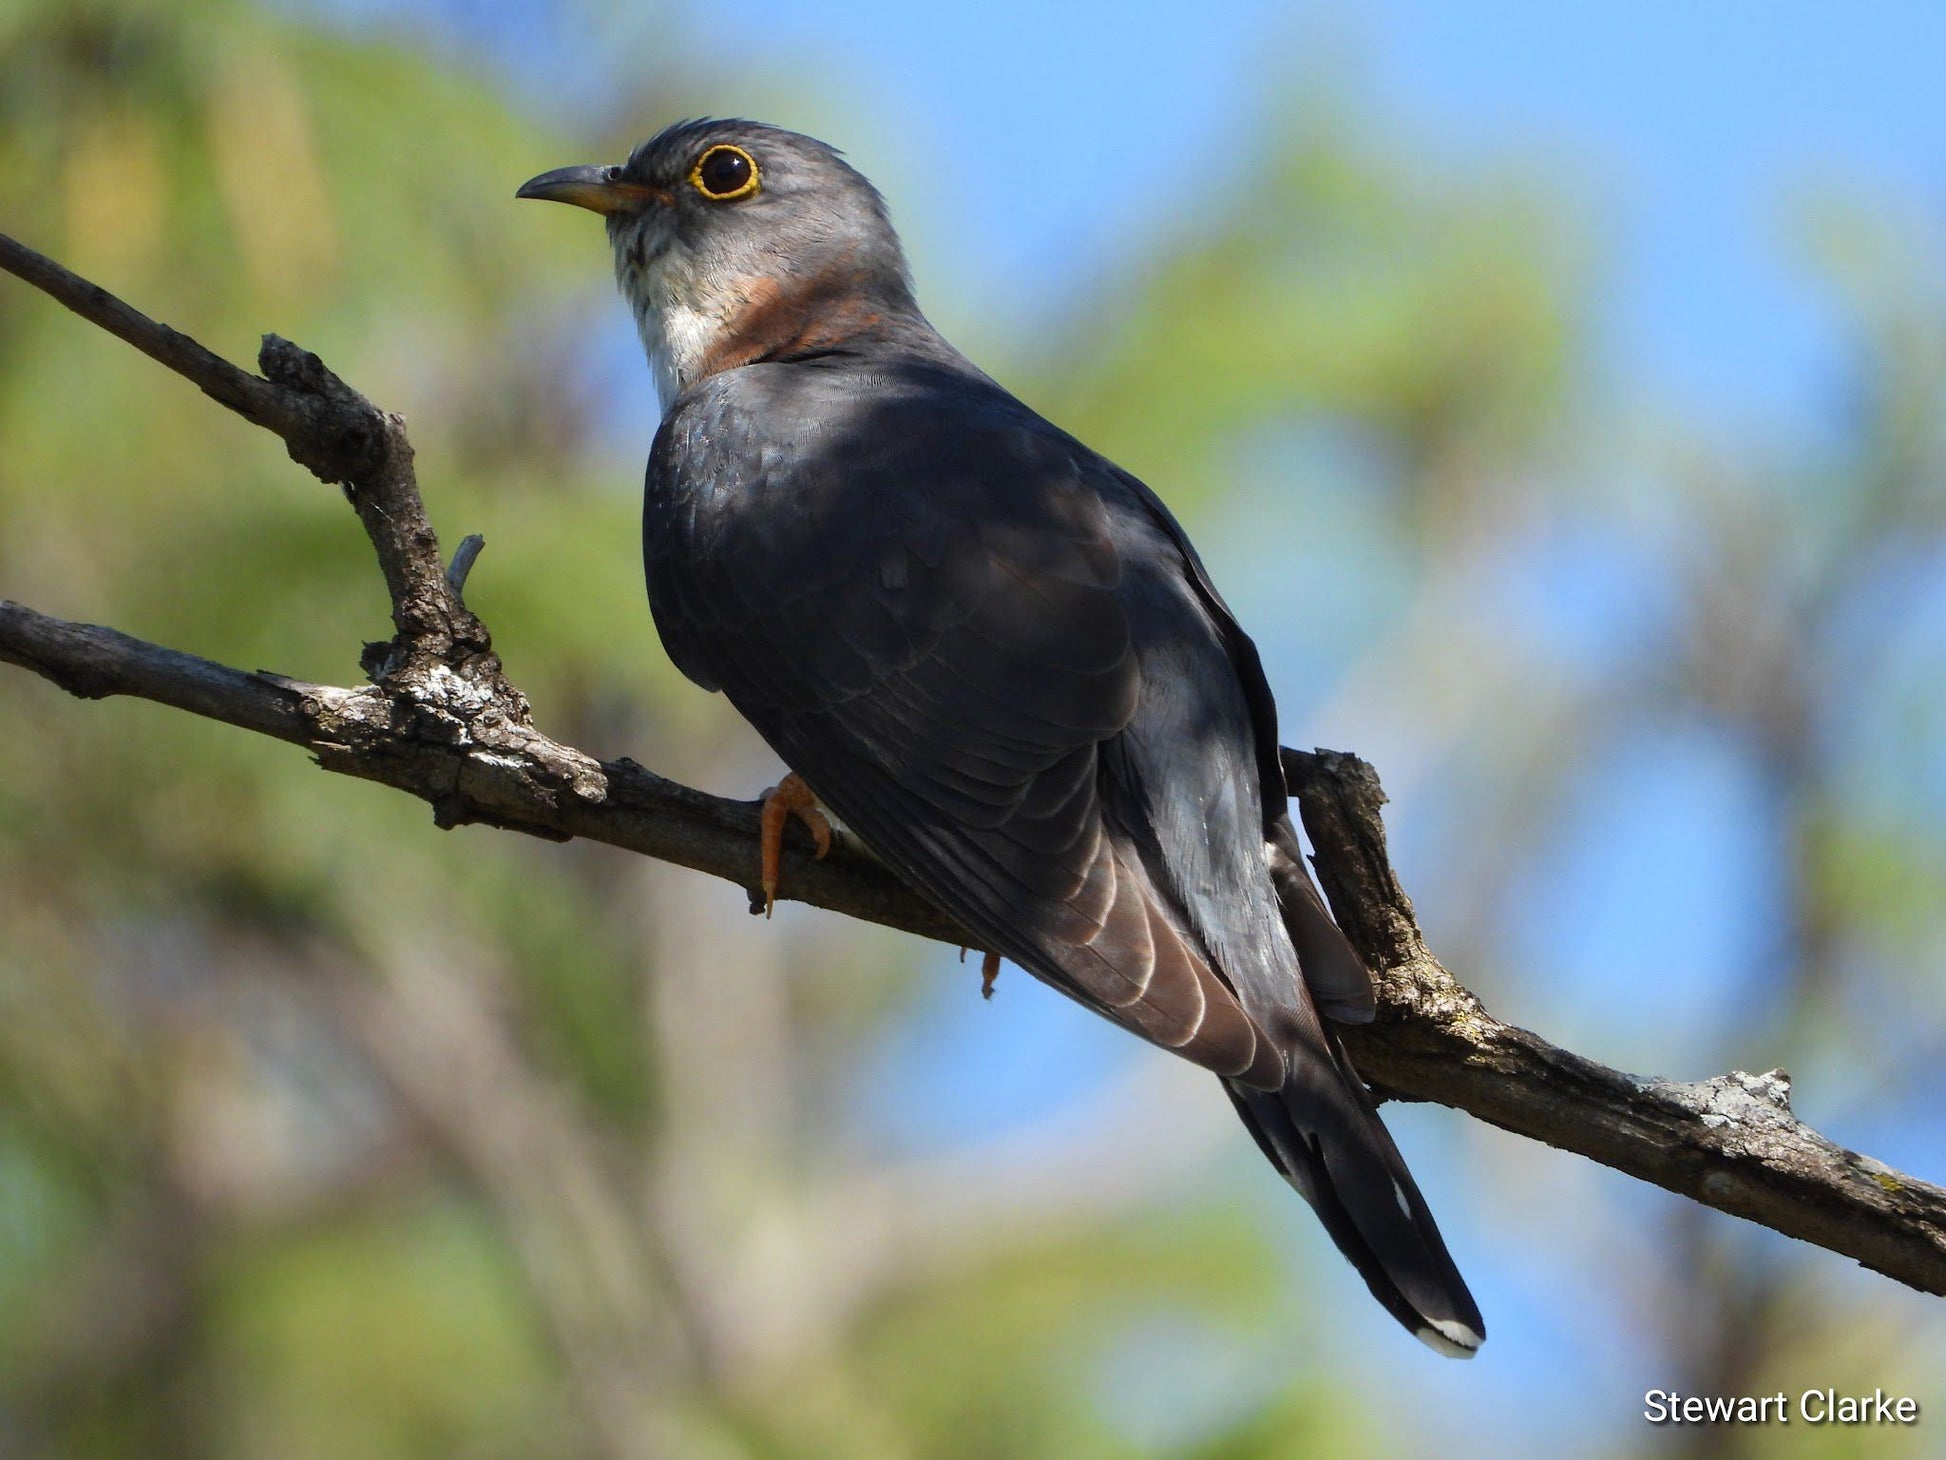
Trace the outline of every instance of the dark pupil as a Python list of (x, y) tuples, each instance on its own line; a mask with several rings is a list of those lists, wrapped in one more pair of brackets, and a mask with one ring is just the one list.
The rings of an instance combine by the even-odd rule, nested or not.
[(751, 175), (751, 163), (743, 154), (727, 148), (720, 148), (710, 152), (701, 163), (700, 176), (704, 189), (711, 194), (718, 196), (734, 192), (746, 185)]

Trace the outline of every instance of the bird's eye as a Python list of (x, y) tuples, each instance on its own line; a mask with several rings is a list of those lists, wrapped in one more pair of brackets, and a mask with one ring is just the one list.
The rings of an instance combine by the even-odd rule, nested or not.
[(698, 191), (715, 201), (732, 201), (750, 196), (759, 189), (759, 173), (754, 159), (744, 149), (728, 144), (719, 144), (706, 150), (697, 161), (688, 178)]

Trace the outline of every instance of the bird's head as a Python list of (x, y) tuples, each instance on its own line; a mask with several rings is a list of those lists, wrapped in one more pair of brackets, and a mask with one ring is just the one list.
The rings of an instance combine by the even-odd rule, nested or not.
[(567, 167), (528, 180), (516, 196), (573, 203), (605, 215), (619, 283), (634, 312), (666, 411), (682, 388), (723, 368), (856, 346), (918, 316), (904, 256), (879, 193), (832, 148), (808, 136), (745, 120), (705, 120), (677, 123), (635, 149), (625, 164)]

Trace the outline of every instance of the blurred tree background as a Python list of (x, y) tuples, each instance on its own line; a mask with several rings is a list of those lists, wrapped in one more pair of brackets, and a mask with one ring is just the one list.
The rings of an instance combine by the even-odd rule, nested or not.
[[(1919, 1176), (1946, 1177), (1946, 681), (1946, 276), (1937, 224), (1835, 185), (1807, 195), (1789, 230), (1847, 353), (1816, 427), (1780, 443), (1682, 409), (1635, 410), (1600, 365), (1595, 319), (1607, 275), (1585, 191), (1558, 162), (1454, 159), (1390, 129), (1325, 65), (1282, 78), (1276, 118), (1183, 185), (1187, 204), (1033, 321), (964, 287), (916, 139), (873, 137), (779, 54), (743, 57), (690, 11), (420, 4), (395, 21), (356, 4), (6, 0), (0, 7), (0, 225), (238, 360), (270, 329), (304, 343), (410, 425), (434, 522), (489, 542), (468, 592), (549, 734), (729, 794), (753, 795), (775, 767), (723, 704), (682, 684), (653, 644), (634, 547), (648, 392), (590, 220), (511, 204), (513, 186), (544, 167), (613, 157), (678, 114), (746, 110), (848, 143), (907, 221), (937, 320), (1034, 404), (1147, 479), (1183, 512), (1267, 657), (1292, 742), (1359, 749), (1387, 779), (1402, 866), (1436, 949), (1502, 1014), (1611, 1064), (1685, 1077), (1786, 1064), (1815, 1126)], [(1946, 1407), (1946, 1322), (1937, 1303), (1792, 1243), (1441, 1111), (1390, 1111), (1495, 1333), (1474, 1365), (1439, 1365), (1394, 1331), (1236, 1129), (1214, 1083), (1093, 1023), (1010, 969), (992, 1006), (939, 949), (798, 908), (752, 924), (735, 889), (604, 849), (433, 827), (420, 804), (312, 770), (292, 749), (141, 703), (84, 704), (11, 670), (0, 675), (0, 1455), (257, 1457), (1182, 1456), (1639, 1452), (1641, 1393), (1883, 1388)], [(345, 684), (361, 641), (389, 633), (381, 585), (349, 513), (261, 434), (11, 280), (0, 288), (0, 595), (236, 664)], [(1648, 1436), (1703, 1453), (1850, 1452), (1857, 1436), (1803, 1430)], [(1926, 1453), (1925, 1430), (1872, 1433), (1870, 1454)]]

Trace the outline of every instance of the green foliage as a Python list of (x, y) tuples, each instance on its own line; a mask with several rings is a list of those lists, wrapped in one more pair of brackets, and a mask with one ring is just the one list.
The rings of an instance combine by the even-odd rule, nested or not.
[(552, 1365), (528, 1323), (520, 1283), (494, 1233), (466, 1210), (434, 1200), (381, 1211), (228, 1255), (213, 1287), (211, 1326), (218, 1338), (207, 1358), (207, 1377), (234, 1399), (218, 1413), (216, 1444), (229, 1453), (319, 1460), (354, 1455), (380, 1460), (426, 1455), (536, 1457), (571, 1454), (549, 1397)]

